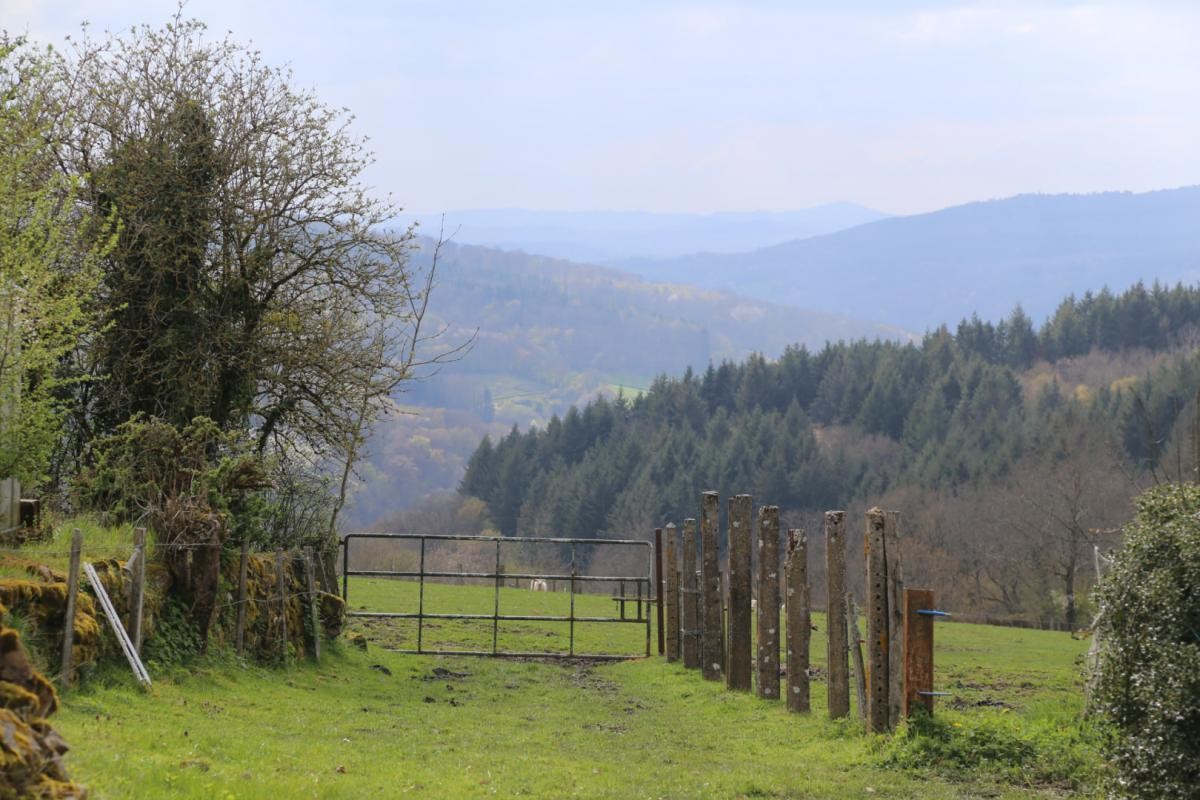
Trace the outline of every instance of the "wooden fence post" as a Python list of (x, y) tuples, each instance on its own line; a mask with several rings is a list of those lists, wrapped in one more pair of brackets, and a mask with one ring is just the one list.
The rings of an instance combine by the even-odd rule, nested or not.
[(284, 662), (287, 663), (288, 646), (287, 611), (287, 593), (285, 581), (284, 552), (281, 548), (276, 551), (276, 573), (277, 589), (279, 596), (280, 627), (281, 645), (281, 656)]
[(848, 633), (851, 652), (855, 674), (855, 686), (858, 718), (866, 720), (866, 678), (862, 648), (862, 641), (858, 625), (858, 613), (852, 592), (847, 592), (846, 598)]
[(238, 584), (237, 603), (236, 649), (239, 656), (244, 654), (245, 630), (247, 607), (247, 588), (249, 545), (248, 540), (243, 540), (241, 547)]
[(867, 656), (868, 666), (867, 713), (868, 729), (876, 734), (889, 731), (889, 646), (888, 635), (890, 619), (888, 602), (889, 598), (885, 542), (886, 521), (884, 512), (876, 506), (866, 513), (865, 546), (868, 600), (867, 611)]
[(145, 540), (147, 530), (143, 527), (136, 527), (134, 531), (134, 548), (132, 558), (129, 603), (129, 638), (136, 652), (140, 655), (143, 636), (144, 590), (147, 558)]
[(317, 592), (313, 561), (313, 551), (311, 546), (305, 546), (304, 551), (304, 559), (313, 641), (313, 656), (315, 661), (320, 662), (321, 650), (320, 642), (321, 636), (319, 613), (320, 598)]
[(924, 707), (932, 714), (934, 701), (932, 694), (933, 688), (933, 639), (934, 617), (917, 613), (921, 609), (934, 610), (934, 592), (922, 589), (906, 589), (904, 593), (904, 668), (905, 672), (903, 714), (908, 717), (919, 707)]
[(717, 492), (707, 491), (701, 495), (702, 591), (703, 630), (701, 643), (702, 655), (702, 674), (706, 680), (721, 680), (723, 676), (721, 631), (722, 627), (721, 610), (721, 583), (719, 569), (718, 544), (719, 497)]
[(764, 506), (759, 509), (757, 530), (758, 572), (757, 629), (757, 695), (764, 699), (779, 699), (780, 614), (779, 595), (779, 506)]
[(890, 510), (885, 513), (884, 542), (888, 588), (888, 663), (889, 687), (888, 691), (889, 729), (894, 729), (899, 723), (903, 714), (903, 690), (904, 672), (903, 639), (904, 622), (903, 597), (904, 591), (902, 567), (900, 533), (900, 511)]
[(67, 581), (68, 587), (63, 629), (63, 642), (61, 658), (61, 682), (63, 686), (70, 686), (74, 680), (74, 668), (73, 651), (74, 627), (79, 581), (79, 573), (82, 545), (82, 531), (76, 527), (72, 534)]
[(751, 649), (752, 609), (751, 570), (752, 557), (751, 542), (752, 535), (751, 522), (752, 497), (741, 493), (731, 498), (728, 504), (729, 541), (728, 546), (729, 604), (729, 659), (727, 679), (727, 687), (734, 690), (747, 691), (752, 690)]
[(844, 601), (846, 570), (846, 547), (844, 534), (845, 512), (840, 510), (825, 512), (827, 595), (826, 609), (827, 641), (827, 686), (828, 710), (831, 720), (847, 716), (849, 712), (849, 695), (847, 638)]
[(657, 642), (659, 655), (665, 655), (664, 604), (665, 583), (664, 578), (664, 558), (662, 528), (655, 528), (655, 570), (656, 588), (655, 592), (656, 602)]
[(666, 610), (666, 658), (668, 662), (677, 662), (680, 658), (680, 611), (678, 553), (677, 533), (675, 523), (668, 523), (665, 528)]
[(786, 599), (787, 671), (788, 680), (787, 703), (789, 711), (806, 712), (810, 711), (809, 656), (811, 629), (810, 595), (807, 572), (807, 536), (803, 531), (794, 529), (789, 531), (785, 569)]
[(697, 532), (696, 521), (693, 517), (684, 520), (682, 547), (682, 587), (681, 592), (682, 614), (682, 645), (684, 666), (688, 668), (699, 668), (701, 663), (700, 650), (700, 636), (701, 630), (699, 581), (697, 575)]

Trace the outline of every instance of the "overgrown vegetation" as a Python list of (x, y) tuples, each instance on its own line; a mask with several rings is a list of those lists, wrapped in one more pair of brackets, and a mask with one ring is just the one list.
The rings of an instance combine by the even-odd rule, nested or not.
[(1124, 543), (1100, 587), (1100, 646), (1093, 700), (1097, 712), (1113, 727), (1107, 750), (1116, 768), (1115, 795), (1140, 798), (1194, 798), (1200, 786), (1200, 538), (1200, 485), (1171, 484), (1157, 487), (1137, 499), (1137, 518), (1126, 528)]

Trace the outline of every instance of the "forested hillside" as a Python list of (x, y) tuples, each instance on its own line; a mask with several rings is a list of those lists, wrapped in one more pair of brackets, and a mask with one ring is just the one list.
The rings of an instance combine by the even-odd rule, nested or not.
[(1200, 358), (1193, 349), (1200, 316), (1200, 289), (1139, 286), (1117, 296), (1108, 292), (1066, 300), (1039, 330), (1019, 308), (998, 324), (971, 318), (952, 331), (941, 327), (914, 343), (863, 340), (820, 348), (790, 347), (776, 361), (757, 356), (655, 381), (646, 394), (611, 401), (601, 398), (523, 432), (515, 428), (498, 440), (485, 439), (471, 458), (461, 491), (485, 500), (495, 525), (506, 535), (642, 535), (657, 525), (695, 515), (697, 492), (752, 493), (759, 502), (781, 504), (795, 524), (815, 525), (812, 515), (829, 508), (863, 508), (876, 502), (904, 510), (909, 536), (907, 574), (948, 591), (960, 610), (1076, 625), (1080, 619), (1075, 593), (1090, 579), (1090, 544), (1106, 545), (1128, 514), (1127, 500), (1140, 486), (1166, 473), (1191, 477), (1191, 400), (1200, 383)]
[(1026, 195), (956, 206), (929, 213), (885, 219), (827, 235), (798, 240), (742, 254), (708, 254), (627, 264), (627, 268), (655, 280), (681, 280), (711, 288), (733, 288), (740, 293), (784, 303), (810, 303), (813, 297), (830, 298), (867, 317), (921, 331), (974, 313), (997, 319), (1019, 302), (1037, 320), (1049, 314), (1058, 298), (1088, 287), (1128, 288), (1135, 280), (1194, 281), (1200, 278), (1200, 229), (1194, 223), (1200, 213), (1200, 186), (1143, 193), (1113, 192), (1085, 195)]
[[(906, 332), (837, 313), (840, 309), (804, 310), (680, 284), (653, 283), (617, 270), (582, 265), (556, 259), (451, 243), (441, 249), (428, 329), (445, 331), (433, 348), (475, 337), (473, 349), (450, 367), (420, 382), (405, 384), (398, 412), (381, 421), (369, 448), (370, 461), (361, 471), (362, 483), (349, 514), (350, 524), (365, 525), (436, 490), (454, 491), (469, 456), (485, 432), (501, 433), (513, 424), (544, 426), (551, 416), (602, 393), (633, 395), (650, 385), (655, 375), (678, 370), (682, 365), (743, 358), (755, 351), (778, 355), (792, 341), (819, 348), (828, 338), (906, 338)], [(422, 239), (415, 260), (423, 269), (431, 258), (432, 242)]]

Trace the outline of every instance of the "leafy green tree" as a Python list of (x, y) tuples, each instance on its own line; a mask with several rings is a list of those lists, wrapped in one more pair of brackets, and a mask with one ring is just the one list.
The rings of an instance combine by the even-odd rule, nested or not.
[(348, 116), (293, 86), (288, 72), (264, 65), (256, 52), (228, 38), (211, 40), (201, 23), (176, 17), (161, 28), (140, 27), (96, 40), (85, 34), (72, 52), (51, 54), (45, 77), (25, 94), (45, 99), (56, 163), (90, 175), (79, 197), (100, 217), (115, 213), (124, 225), (120, 243), (104, 261), (103, 296), (108, 326), (87, 348), (93, 380), (79, 399), (86, 437), (109, 430), (130, 414), (144, 411), (180, 426), (200, 414), (224, 429), (252, 429), (259, 453), (274, 452), (303, 463), (343, 463), (342, 494), (371, 421), (388, 410), (390, 397), (436, 350), (421, 328), (436, 265), (419, 278), (410, 261), (412, 233), (394, 230), (398, 208), (368, 191), (362, 176), (372, 156), (352, 133)]
[(92, 299), (98, 280), (97, 259), (111, 243), (111, 226), (100, 226), (105, 232), (92, 247), (83, 243), (77, 211), (79, 176), (58, 173), (40, 116), (16, 101), (22, 87), (39, 76), (39, 65), (24, 53), (20, 42), (0, 39), (0, 476), (15, 478), (32, 485), (47, 477), (51, 455), (57, 445), (67, 407), (63, 394), (71, 379), (62, 364), (94, 324)]

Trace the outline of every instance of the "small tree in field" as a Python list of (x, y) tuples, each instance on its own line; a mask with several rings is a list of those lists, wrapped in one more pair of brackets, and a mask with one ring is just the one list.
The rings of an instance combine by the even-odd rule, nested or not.
[(1137, 518), (1125, 529), (1125, 543), (1100, 587), (1101, 639), (1093, 701), (1094, 708), (1111, 724), (1110, 756), (1116, 768), (1114, 795), (1141, 798), (1200, 798), (1200, 485), (1168, 484), (1154, 487), (1136, 500)]

